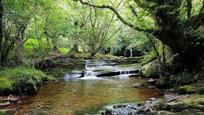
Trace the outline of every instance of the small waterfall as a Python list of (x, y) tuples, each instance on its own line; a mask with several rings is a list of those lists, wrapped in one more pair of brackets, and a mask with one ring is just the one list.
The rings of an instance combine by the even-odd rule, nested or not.
[(132, 59), (133, 55), (133, 51), (134, 50), (130, 49), (130, 56)]
[(100, 64), (102, 63), (97, 64), (99, 63), (95, 63), (91, 61), (87, 60), (85, 66), (84, 75), (85, 76), (80, 79), (99, 79), (96, 75), (95, 69), (96, 70), (98, 66), (102, 66)]
[(124, 67), (116, 66), (114, 62), (110, 62), (102, 60), (87, 60), (85, 63), (85, 69), (81, 71), (72, 71), (71, 73), (67, 73), (64, 77), (65, 80), (82, 79), (103, 79), (108, 77), (112, 77), (127, 78), (130, 76), (136, 74), (134, 73), (138, 73), (134, 68), (130, 67)]
[(120, 70), (120, 74), (119, 77), (124, 78), (128, 78), (128, 76), (132, 75), (130, 72), (130, 70)]

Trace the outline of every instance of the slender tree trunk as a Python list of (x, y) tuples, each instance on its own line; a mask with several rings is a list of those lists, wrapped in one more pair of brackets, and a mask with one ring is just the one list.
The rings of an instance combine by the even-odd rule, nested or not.
[(3, 52), (4, 48), (3, 47), (3, 3), (2, 2), (4, 1), (0, 0), (0, 50), (1, 58), (0, 56), (1, 60), (0, 58), (0, 63), (4, 62), (7, 57), (5, 57)]
[(0, 0), (0, 44), (2, 47), (3, 37), (3, 5), (2, 0)]

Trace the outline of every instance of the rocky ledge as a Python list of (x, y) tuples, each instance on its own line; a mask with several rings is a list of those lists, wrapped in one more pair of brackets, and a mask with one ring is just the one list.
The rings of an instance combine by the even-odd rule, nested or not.
[(125, 103), (110, 105), (104, 107), (104, 111), (100, 112), (103, 115), (167, 115), (186, 114), (194, 114), (203, 115), (204, 113), (204, 96), (202, 95), (179, 95), (171, 94), (167, 94), (163, 97), (165, 98), (156, 99), (158, 98), (151, 98), (146, 101), (147, 102), (141, 103)]
[(21, 99), (22, 97), (15, 96), (11, 95), (7, 96), (0, 96), (0, 115), (5, 115), (3, 114), (7, 115), (8, 113), (8, 115), (13, 114), (18, 110), (16, 109), (15, 106), (16, 105), (21, 103)]

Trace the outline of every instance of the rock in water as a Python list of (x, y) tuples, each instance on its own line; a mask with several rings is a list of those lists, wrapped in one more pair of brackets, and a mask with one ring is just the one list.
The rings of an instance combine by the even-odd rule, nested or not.
[(105, 114), (110, 113), (108, 114), (119, 115), (134, 115), (140, 110), (141, 110), (139, 106), (136, 104), (130, 104), (126, 103), (128, 104), (119, 104), (115, 105), (107, 106), (104, 108), (106, 109)]
[(139, 83), (137, 83), (133, 84), (134, 89), (135, 88), (139, 88), (139, 87), (143, 86), (143, 85)]
[(155, 84), (156, 80), (151, 78), (150, 79), (146, 81), (146, 83), (153, 84)]
[(4, 102), (0, 103), (0, 108), (8, 106), (11, 104), (9, 101)]
[(103, 112), (103, 114), (108, 115), (151, 115), (156, 111), (155, 108), (159, 103), (161, 101), (155, 98), (150, 98), (149, 100), (144, 103), (140, 104), (141, 103), (130, 103), (116, 104), (108, 106), (105, 107), (105, 112)]

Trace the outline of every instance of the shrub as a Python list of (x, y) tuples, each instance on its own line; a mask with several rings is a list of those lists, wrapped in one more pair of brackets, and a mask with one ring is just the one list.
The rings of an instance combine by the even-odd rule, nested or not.
[(17, 68), (3, 68), (0, 72), (0, 93), (6, 94), (7, 93), (24, 94), (32, 94), (36, 93), (37, 89), (37, 87), (41, 85), (41, 84), (44, 80), (51, 79), (51, 77), (46, 75), (42, 72), (33, 68), (19, 67), (15, 67)]

